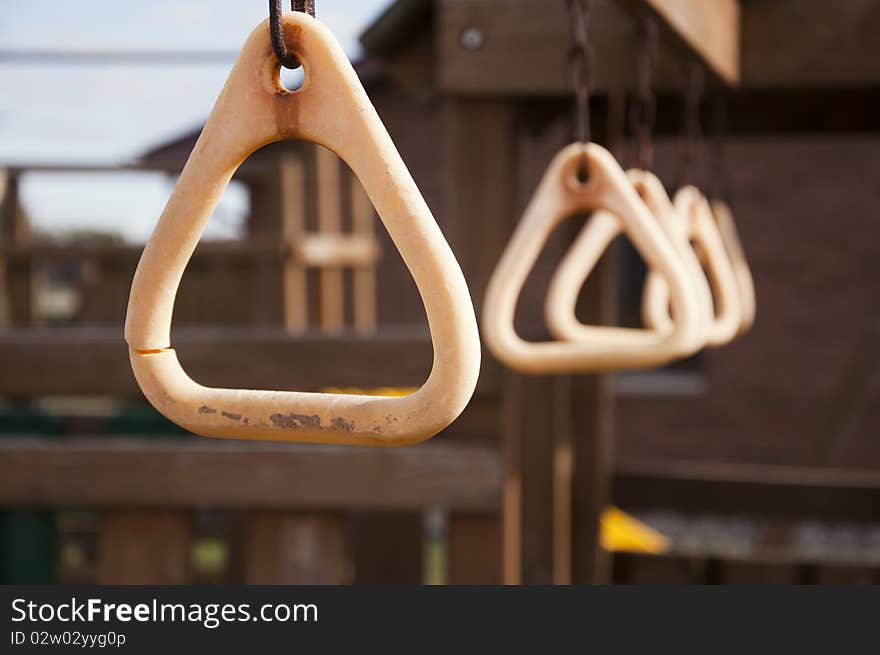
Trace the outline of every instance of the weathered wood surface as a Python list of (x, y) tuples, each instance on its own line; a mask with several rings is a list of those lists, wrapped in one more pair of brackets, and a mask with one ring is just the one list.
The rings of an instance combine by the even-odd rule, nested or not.
[[(387, 329), (374, 336), (347, 334), (332, 337), (310, 334), (292, 338), (280, 328), (183, 328), (173, 331), (173, 343), (183, 364), (199, 382), (221, 386), (302, 390), (316, 390), (326, 387), (408, 387), (420, 385), (428, 376), (432, 360), (432, 348), (429, 335), (422, 329)], [(0, 393), (15, 396), (76, 395), (110, 395), (120, 397), (141, 397), (128, 363), (128, 351), (119, 328), (81, 328), (0, 330)]]
[(740, 57), (741, 11), (740, 0), (713, 0), (709, 2), (702, 0), (617, 0), (623, 7), (634, 12), (651, 11), (661, 19), (664, 31), (676, 45), (683, 46), (703, 61), (717, 76), (729, 85), (739, 84), (741, 64)]
[[(565, 3), (528, 0), (512, 3), (501, 0), (477, 0), (465, 2), (445, 0), (437, 16), (439, 82), (444, 91), (478, 95), (551, 95), (570, 92), (566, 62), (571, 43), (570, 18)], [(593, 86), (597, 90), (604, 91), (634, 84), (634, 54), (635, 22), (632, 12), (622, 9), (615, 0), (595, 0), (590, 15), (590, 37), (594, 52)], [(654, 78), (658, 86), (678, 88), (682, 84), (683, 68), (689, 49), (676, 30), (667, 27), (663, 32)], [(690, 31), (711, 31), (714, 37), (723, 32), (724, 40), (716, 45), (725, 53), (717, 57), (725, 60), (723, 76), (733, 82), (737, 77), (733, 61), (735, 39), (730, 30), (717, 28), (713, 23)], [(483, 38), (479, 47), (469, 46), (463, 35), (472, 33), (477, 29)], [(629, 8), (653, 4), (647, 0), (627, 0), (624, 4)]]
[(344, 517), (332, 514), (303, 514), (284, 512), (256, 512), (249, 517), (244, 538), (244, 549), (245, 583), (253, 585), (297, 585), (344, 584), (351, 583), (354, 574)]
[(750, 514), (770, 516), (796, 516), (822, 518), (842, 518), (876, 520), (880, 517), (880, 471), (809, 467), (777, 466), (740, 463), (691, 462), (687, 461), (626, 460), (617, 463), (613, 496), (615, 502), (625, 508), (645, 509), (675, 507), (682, 511)]
[(437, 442), (403, 449), (374, 449), (232, 442), (202, 439), (170, 440), (166, 439), (80, 438), (63, 441), (28, 438), (5, 438), (0, 441), (0, 506), (115, 508), (181, 508), (204, 507), (256, 509), (371, 509), (398, 510), (440, 506), (480, 512), (493, 511), (499, 505), (500, 469), (497, 454), (490, 448)]
[[(680, 46), (688, 42), (690, 51), (697, 39), (705, 50), (694, 53), (706, 57), (708, 47), (719, 54), (716, 66), (725, 79), (734, 80), (735, 24), (740, 22), (740, 86), (747, 89), (775, 87), (825, 89), (851, 86), (874, 87), (880, 80), (880, 45), (874, 36), (880, 28), (880, 7), (872, 0), (852, 0), (832, 8), (823, 0), (742, 1), (739, 22), (735, 18), (738, 4), (731, 1), (675, 0), (596, 0), (591, 17), (591, 38), (595, 53), (594, 88), (600, 92), (623, 86), (633, 88), (635, 20), (624, 8), (652, 6), (680, 31), (667, 27), (661, 43), (654, 79), (658, 88), (681, 88), (684, 82), (683, 65), (689, 53)], [(437, 64), (439, 84), (445, 91), (477, 95), (555, 95), (569, 93), (565, 62), (571, 40), (565, 3), (530, 0), (514, 3), (503, 0), (444, 0), (435, 18), (438, 37)], [(462, 34), (471, 27), (482, 31), (481, 45), (471, 49), (463, 45)]]
[(98, 584), (118, 585), (123, 584), (185, 584), (189, 581), (190, 567), (190, 549), (193, 530), (191, 518), (187, 512), (160, 510), (122, 510), (106, 512), (101, 518), (98, 534)]

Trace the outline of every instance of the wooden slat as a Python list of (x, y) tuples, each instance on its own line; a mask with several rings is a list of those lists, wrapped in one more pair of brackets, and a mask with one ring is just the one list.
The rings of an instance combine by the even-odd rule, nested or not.
[[(446, 103), (447, 145), (447, 194), (448, 238), (468, 284), (477, 317), (481, 315), (484, 292), (494, 267), (501, 255), (517, 218), (515, 206), (516, 185), (515, 106), (506, 100), (491, 98), (453, 98)], [(501, 386), (501, 367), (484, 347), (479, 385), (495, 389)]]
[[(353, 272), (353, 327), (360, 333), (370, 333), (375, 330), (377, 323), (377, 285), (376, 270), (375, 265), (358, 268)], [(350, 175), (352, 229), (355, 234), (368, 237), (373, 241), (378, 252), (378, 242), (375, 236), (375, 226), (374, 211), (371, 201), (357, 178), (354, 174)]]
[[(8, 244), (0, 246), (0, 253), (14, 263), (38, 260), (47, 263), (78, 262), (90, 260), (116, 262), (121, 265), (136, 264), (143, 250), (142, 246), (123, 244), (99, 244), (89, 245), (73, 244), (69, 245), (47, 242), (31, 242), (19, 244)], [(196, 255), (200, 259), (213, 257), (250, 259), (269, 256), (278, 256), (293, 251), (282, 243), (260, 239), (245, 241), (208, 241), (199, 244)]]
[(294, 249), (296, 256), (305, 266), (336, 269), (344, 267), (361, 268), (367, 268), (373, 266), (378, 258), (379, 250), (375, 240), (368, 236), (362, 235), (328, 233), (326, 234), (311, 234), (304, 237), (295, 244)]
[(453, 514), (450, 521), (448, 545), (449, 553), (449, 584), (470, 585), (496, 585), (501, 583), (502, 579), (500, 550), (501, 542), (501, 526), (498, 517), (489, 515)]
[[(181, 328), (173, 331), (172, 340), (185, 369), (199, 382), (214, 386), (292, 390), (316, 390), (326, 387), (395, 387), (420, 386), (427, 378), (433, 358), (430, 338), (423, 329), (384, 330), (379, 336), (346, 335), (333, 337), (310, 334), (293, 339), (280, 328)], [(103, 328), (12, 330), (0, 332), (0, 395), (27, 396), (54, 395), (107, 395), (121, 397), (141, 397), (131, 372), (127, 348), (120, 328)]]
[(769, 585), (776, 584), (789, 585), (798, 583), (796, 567), (790, 563), (779, 562), (746, 561), (737, 560), (722, 562), (720, 569), (721, 583), (731, 585)]
[(101, 519), (98, 542), (98, 583), (108, 585), (127, 585), (150, 584), (179, 585), (188, 583), (190, 567), (190, 547), (192, 531), (190, 516), (185, 512), (148, 510), (144, 511), (123, 510), (106, 512)]
[(250, 516), (245, 537), (245, 583), (252, 585), (307, 585), (344, 584), (352, 582), (353, 572), (343, 516), (332, 514), (317, 515), (282, 512), (257, 512)]
[(355, 584), (418, 584), (422, 583), (423, 559), (423, 540), (422, 517), (421, 512), (392, 512), (373, 511), (354, 513), (349, 523), (355, 570)]
[(508, 585), (518, 585), (522, 583), (523, 553), (523, 450), (521, 429), (517, 406), (522, 402), (521, 386), (523, 378), (507, 371), (502, 376), (502, 394), (500, 424), (500, 443), (503, 466), (502, 520), (502, 583)]
[[(697, 52), (719, 71), (719, 79), (735, 80), (735, 49), (740, 49), (740, 87), (746, 89), (839, 89), (843, 87), (875, 88), (880, 81), (880, 43), (874, 36), (880, 28), (880, 8), (874, 0), (850, 0), (839, 6), (829, 7), (827, 0), (786, 0), (738, 2), (728, 0), (595, 0), (591, 16), (591, 37), (595, 54), (594, 88), (601, 93), (620, 86), (634, 87), (633, 18), (618, 3), (629, 9), (652, 6), (682, 31), (667, 28), (662, 39), (654, 80), (657, 88), (681, 88), (683, 62), (688, 52), (681, 45), (694, 38), (718, 54), (716, 62), (705, 52)], [(566, 95), (570, 90), (565, 74), (565, 57), (571, 42), (567, 13), (563, 2), (487, 0), (444, 0), (436, 17), (439, 83), (445, 91), (475, 95)], [(461, 33), (475, 26), (485, 34), (480, 48), (471, 51), (461, 45)], [(705, 39), (696, 34), (716, 34)], [(735, 37), (736, 22), (741, 34)]]
[(880, 81), (880, 41), (876, 38), (880, 25), (880, 5), (874, 0), (849, 0), (839, 3), (830, 3), (826, 0), (775, 0), (771, 2), (750, 0), (743, 3), (742, 29), (743, 33), (742, 51), (743, 83), (749, 87), (815, 88), (820, 89), (847, 87), (876, 87)]
[(740, 55), (741, 9), (739, 0), (713, 0), (709, 2), (702, 0), (617, 0), (630, 10), (641, 11), (647, 9), (654, 12), (680, 41), (696, 54), (716, 75), (731, 85), (738, 85), (740, 78)]
[[(318, 231), (324, 234), (341, 232), (342, 226), (341, 191), (341, 175), (339, 158), (332, 151), (319, 147), (316, 149), (317, 169), (318, 207)], [(320, 325), (323, 330), (331, 333), (340, 331), (344, 325), (344, 281), (342, 268), (322, 268), (319, 273), (320, 287)]]
[[(444, 0), (437, 15), (439, 84), (445, 92), (478, 96), (517, 95), (522, 96), (570, 94), (567, 60), (571, 45), (570, 20), (565, 3), (540, 0), (521, 0), (517, 2), (502, 0)], [(632, 15), (618, 5), (618, 0), (594, 0), (590, 18), (590, 39), (595, 53), (593, 69), (593, 89), (601, 92), (635, 84), (635, 22)], [(669, 35), (673, 30), (666, 29), (659, 50), (653, 79), (656, 87), (679, 89), (683, 82), (682, 64), (688, 53)], [(462, 35), (473, 28), (481, 31), (483, 43), (479, 48), (468, 48), (462, 41)], [(629, 0), (634, 4), (644, 4), (643, 0)]]
[(0, 441), (0, 506), (41, 507), (132, 508), (181, 508), (204, 507), (267, 509), (413, 509), (436, 505), (476, 512), (494, 511), (499, 501), (500, 469), (497, 454), (490, 448), (452, 445), (439, 441), (402, 449), (373, 449), (236, 442), (192, 438), (180, 441), (150, 439), (96, 438), (65, 441), (5, 438)]
[(668, 460), (625, 460), (617, 464), (613, 496), (614, 502), (628, 509), (674, 508), (682, 511), (748, 514), (763, 516), (865, 519), (872, 520), (880, 519), (880, 472), (842, 469)]
[[(507, 101), (493, 98), (468, 99), (452, 98), (447, 102), (448, 156), (447, 212), (449, 217), (449, 239), (468, 282), (477, 315), (481, 312), (483, 295), (494, 266), (503, 250), (515, 219), (514, 201), (516, 190), (515, 126), (515, 107)], [(494, 412), (490, 430), (499, 433), (504, 472), (501, 530), (502, 554), (502, 581), (506, 584), (518, 584), (522, 578), (522, 443), (518, 404), (521, 400), (516, 391), (517, 380), (504, 374), (496, 361), (484, 350), (480, 382), (501, 390), (500, 415)]]
[[(282, 158), (280, 172), (281, 178), (281, 203), (283, 238), (288, 247), (293, 247), (303, 237), (305, 228), (305, 175), (301, 160), (288, 155)], [(300, 261), (290, 258), (284, 261), (283, 278), (283, 296), (284, 326), (290, 333), (302, 333), (308, 326), (308, 306), (306, 273)]]

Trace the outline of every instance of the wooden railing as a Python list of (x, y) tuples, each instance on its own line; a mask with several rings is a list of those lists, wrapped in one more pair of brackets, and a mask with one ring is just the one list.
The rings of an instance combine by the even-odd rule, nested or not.
[[(238, 517), (230, 545), (233, 563), (215, 582), (417, 582), (427, 579), (466, 583), (501, 583), (503, 555), (523, 534), (501, 531), (502, 499), (513, 461), (498, 446), (498, 435), (504, 430), (511, 405), (496, 366), (487, 361), (474, 399), (462, 417), (439, 439), (411, 449), (374, 450), (238, 443), (188, 438), (69, 435), (55, 439), (0, 438), (0, 507), (39, 511), (76, 508), (100, 512), (94, 531), (96, 555), (93, 572), (76, 581), (181, 583), (205, 580), (193, 571), (192, 556), (204, 512)], [(418, 386), (427, 377), (433, 357), (429, 334), (421, 327), (383, 327), (379, 330), (292, 327), (281, 308), (262, 325), (251, 324), (273, 279), (278, 298), (285, 295), (278, 282), (309, 257), (314, 265), (358, 265), (373, 254), (360, 240), (346, 241), (341, 259), (327, 258), (325, 251), (341, 237), (305, 236), (300, 254), (284, 243), (203, 244), (192, 261), (178, 300), (173, 341), (187, 370), (198, 380), (212, 385), (306, 390)], [(3, 248), (13, 326), (0, 331), (0, 395), (18, 399), (72, 395), (141, 399), (130, 370), (121, 325), (129, 279), (140, 251), (133, 247), (63, 247), (37, 244)], [(635, 512), (667, 507), (690, 513), (711, 512), (789, 518), (794, 515), (837, 520), (880, 521), (880, 480), (876, 473), (736, 465), (619, 461), (613, 477), (612, 501)], [(771, 554), (737, 557), (675, 552), (663, 555), (617, 554), (610, 578), (622, 582), (874, 581), (878, 566), (872, 562), (811, 561)], [(45, 325), (29, 310), (36, 270), (90, 270), (82, 289), (84, 310), (60, 328)], [(422, 562), (426, 539), (441, 543), (445, 566), (428, 574)], [(442, 534), (422, 529), (426, 512), (446, 517)], [(223, 325), (197, 327), (206, 320)]]

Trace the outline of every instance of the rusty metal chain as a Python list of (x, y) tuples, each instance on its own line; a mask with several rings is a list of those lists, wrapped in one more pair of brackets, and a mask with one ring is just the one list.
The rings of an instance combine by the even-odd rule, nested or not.
[(719, 94), (715, 99), (712, 109), (712, 130), (714, 139), (712, 165), (712, 191), (715, 198), (729, 200), (728, 177), (725, 154), (725, 147), (726, 137), (729, 129), (728, 122), (728, 98), (723, 94)]
[(593, 53), (588, 37), (589, 18), (592, 0), (567, 0), (571, 26), (572, 46), (569, 52), (567, 66), (568, 79), (574, 96), (573, 121), (573, 134), (575, 141), (585, 143), (591, 141), (589, 100), (592, 81)]
[[(299, 68), (300, 64), (296, 57), (289, 53), (285, 44), (281, 20), (282, 8), (282, 0), (269, 0), (269, 24), (272, 46), (278, 60), (282, 66), (291, 69)], [(291, 10), (307, 13), (313, 17), (315, 16), (315, 0), (291, 0)]]
[(644, 170), (651, 170), (653, 166), (653, 142), (652, 137), (655, 125), (656, 113), (656, 98), (653, 90), (652, 79), (658, 51), (658, 28), (656, 20), (652, 15), (645, 13), (640, 16), (637, 28), (638, 46), (636, 60), (636, 94), (635, 101), (631, 106), (630, 119), (636, 142), (638, 167)]
[(684, 97), (684, 109), (682, 122), (683, 140), (681, 177), (682, 184), (693, 182), (693, 171), (697, 158), (698, 147), (702, 137), (701, 114), (701, 108), (705, 83), (705, 71), (703, 65), (694, 59), (687, 66), (687, 79)]

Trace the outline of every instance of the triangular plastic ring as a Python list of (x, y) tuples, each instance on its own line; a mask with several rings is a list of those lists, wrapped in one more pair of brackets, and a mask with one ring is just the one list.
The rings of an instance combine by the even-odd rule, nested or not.
[[(741, 306), (736, 275), (706, 197), (694, 186), (684, 186), (676, 193), (673, 202), (678, 221), (683, 225), (688, 238), (701, 253), (713, 294), (713, 314), (706, 332), (706, 343), (710, 346), (720, 346), (728, 343), (736, 336), (741, 324)], [(648, 323), (662, 324), (668, 320), (668, 306), (669, 292), (664, 280), (651, 271), (645, 283), (643, 308), (647, 309), (645, 318)]]
[[(278, 63), (272, 49), (267, 21), (251, 33), (186, 165), (138, 265), (130, 294), (125, 333), (134, 374), (148, 399), (163, 415), (194, 433), (215, 437), (382, 446), (414, 444), (437, 433), (459, 416), (475, 389), (480, 363), (479, 336), (470, 296), (460, 267), (339, 44), (326, 27), (304, 13), (287, 13), (282, 17), (286, 44), (304, 67), (305, 81), (298, 91), (288, 91), (280, 84)], [(183, 370), (169, 340), (173, 306), (180, 279), (219, 198), (239, 164), (254, 151), (271, 142), (294, 138), (312, 141), (336, 152), (356, 173), (414, 278), (424, 303), (434, 348), (434, 364), (428, 379), (418, 391), (402, 398), (209, 388), (194, 382)]]
[[(620, 222), (611, 218), (603, 218), (597, 213), (583, 228), (557, 268), (549, 286), (545, 307), (546, 320), (551, 333), (559, 339), (575, 341), (589, 337), (591, 328), (582, 324), (576, 317), (575, 310), (578, 294), (602, 253), (621, 230)], [(638, 169), (627, 170), (627, 176), (640, 197), (671, 241), (678, 255), (687, 269), (701, 305), (701, 321), (704, 331), (714, 318), (711, 289), (698, 259), (690, 244), (684, 224), (677, 217), (673, 205), (660, 180), (653, 173)], [(661, 332), (672, 331), (674, 326), (668, 311), (668, 297), (659, 299), (665, 303), (659, 307), (643, 304), (646, 326)], [(643, 301), (657, 301), (657, 294), (643, 294)], [(682, 357), (691, 353), (682, 351)]]
[(750, 329), (754, 323), (756, 314), (756, 295), (754, 279), (741, 242), (731, 208), (728, 204), (720, 200), (712, 200), (710, 204), (723, 242), (736, 276), (740, 302), (741, 320), (738, 335), (739, 337)]
[[(678, 257), (673, 246), (642, 201), (611, 154), (599, 145), (576, 143), (568, 146), (558, 153), (551, 162), (491, 277), (484, 302), (482, 324), (486, 344), (500, 360), (514, 369), (533, 374), (564, 373), (658, 366), (700, 346), (702, 339), (699, 302), (685, 266)], [(666, 333), (652, 330), (591, 326), (584, 326), (585, 338), (577, 341), (527, 342), (515, 332), (514, 319), (516, 303), (526, 279), (554, 227), (575, 213), (593, 210), (606, 210), (594, 217), (605, 235), (613, 231), (611, 219), (619, 223), (648, 264), (669, 280), (675, 316), (674, 329)], [(586, 183), (578, 179), (578, 170), (586, 164), (588, 175)]]

